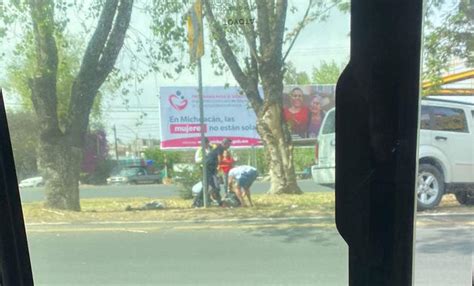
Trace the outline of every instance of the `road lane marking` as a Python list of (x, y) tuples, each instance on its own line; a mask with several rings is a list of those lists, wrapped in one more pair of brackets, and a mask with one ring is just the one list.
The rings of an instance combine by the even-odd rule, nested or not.
[(77, 228), (73, 228), (69, 227), (65, 228), (60, 228), (47, 227), (43, 228), (27, 229), (27, 234), (30, 233), (68, 233), (85, 232), (89, 233), (96, 232), (119, 232), (142, 233), (147, 234), (152, 231), (156, 232), (162, 229), (159, 227), (153, 227), (136, 229), (124, 228), (109, 227), (97, 228), (83, 228), (85, 227)]
[(228, 223), (251, 222), (270, 222), (291, 221), (314, 220), (335, 220), (334, 216), (313, 216), (311, 217), (300, 217), (258, 218), (246, 218), (238, 219), (240, 218), (230, 219), (193, 219), (181, 220), (159, 221), (155, 220), (137, 221), (107, 221), (85, 222), (57, 222), (49, 223), (45, 222), (35, 223), (26, 223), (26, 226), (42, 226), (50, 224), (55, 225), (71, 225), (75, 224), (88, 225), (98, 225), (121, 224), (171, 224), (194, 223)]
[(126, 229), (125, 230), (125, 231), (135, 233), (148, 233), (147, 231), (141, 230)]

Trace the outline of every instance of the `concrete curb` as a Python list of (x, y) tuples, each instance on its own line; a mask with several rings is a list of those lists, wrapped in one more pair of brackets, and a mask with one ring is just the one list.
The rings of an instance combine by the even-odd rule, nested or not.
[[(88, 222), (56, 222), (34, 223), (26, 223), (26, 227), (45, 226), (63, 226), (86, 225), (92, 226), (109, 225), (137, 225), (154, 224), (167, 225), (190, 224), (232, 224), (245, 223), (249, 224), (270, 223), (293, 222), (315, 221), (320, 220), (331, 220), (335, 223), (335, 216), (313, 216), (311, 217), (293, 217), (271, 218), (255, 218), (233, 219), (212, 219), (206, 220), (202, 219), (190, 220), (155, 221), (110, 221)], [(471, 216), (474, 217), (474, 214), (470, 213), (435, 213), (431, 214), (425, 214), (415, 216), (421, 219), (425, 218), (444, 217), (467, 217)]]
[(98, 225), (128, 225), (161, 224), (165, 225), (188, 224), (197, 224), (210, 223), (214, 224), (231, 223), (267, 223), (271, 222), (275, 223), (282, 222), (298, 222), (312, 220), (325, 220), (329, 219), (334, 220), (334, 216), (317, 216), (313, 217), (298, 217), (276, 218), (257, 218), (235, 219), (213, 219), (205, 220), (201, 219), (195, 220), (186, 220), (164, 221), (111, 221), (89, 222), (57, 222), (47, 223), (49, 222), (41, 223), (26, 223), (26, 226), (62, 226), (85, 225), (91, 225), (89, 226)]
[(434, 217), (441, 216), (439, 217), (447, 216), (445, 217), (456, 216), (473, 216), (474, 218), (474, 212), (472, 213), (431, 213), (421, 214), (417, 214), (416, 217)]

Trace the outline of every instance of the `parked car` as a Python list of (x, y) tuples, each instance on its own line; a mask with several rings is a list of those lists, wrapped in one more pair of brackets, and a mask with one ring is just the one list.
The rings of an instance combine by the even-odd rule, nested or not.
[(19, 184), (19, 188), (40, 187), (44, 185), (44, 182), (43, 177), (39, 176), (36, 177), (34, 177), (22, 180)]
[(147, 168), (140, 166), (136, 167), (128, 167), (121, 170), (119, 174), (107, 178), (107, 184), (154, 184), (152, 183), (158, 184), (162, 183), (162, 174), (158, 173), (154, 173), (150, 172)]
[[(454, 193), (459, 203), (469, 205), (474, 204), (474, 97), (458, 96), (432, 96), (422, 100), (421, 107), (419, 145), (419, 159), (417, 197), (417, 205), (419, 210), (435, 208), (440, 202), (444, 194)], [(322, 124), (316, 145), (316, 163), (312, 168), (312, 177), (316, 183), (324, 185), (335, 185), (335, 109), (331, 109), (327, 114)]]

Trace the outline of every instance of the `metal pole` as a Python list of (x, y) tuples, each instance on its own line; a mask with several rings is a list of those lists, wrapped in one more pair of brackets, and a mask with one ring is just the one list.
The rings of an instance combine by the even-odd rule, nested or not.
[(207, 207), (208, 203), (207, 201), (208, 185), (207, 170), (206, 172), (207, 166), (207, 158), (205, 144), (205, 134), (204, 111), (203, 99), (202, 76), (202, 69), (200, 56), (197, 60), (198, 76), (198, 82), (199, 88), (198, 86), (199, 101), (200, 121), (201, 143), (202, 161), (203, 169), (202, 167), (203, 175), (202, 173), (203, 183), (203, 197), (204, 207)]
[(131, 132), (135, 135), (135, 140), (130, 144), (130, 148), (131, 152), (135, 155), (132, 155), (136, 158), (135, 159), (139, 158), (138, 145), (138, 132), (135, 131), (129, 127), (125, 125), (121, 125), (125, 128)]
[(140, 159), (139, 145), (138, 140), (138, 135), (136, 135), (135, 144), (134, 143), (135, 147), (135, 151), (136, 157), (138, 159)]
[(97, 157), (100, 157), (100, 146), (99, 135), (96, 131), (95, 138), (96, 136), (96, 153)]
[(253, 149), (254, 153), (253, 151), (254, 155), (253, 153), (254, 157), (254, 163), (255, 163), (254, 167), (257, 168), (257, 163), (258, 165), (257, 158), (257, 149), (255, 145), (253, 145)]
[(117, 165), (119, 160), (118, 156), (118, 152), (117, 139), (116, 128), (115, 123), (113, 127), (114, 135), (115, 150), (115, 154)]

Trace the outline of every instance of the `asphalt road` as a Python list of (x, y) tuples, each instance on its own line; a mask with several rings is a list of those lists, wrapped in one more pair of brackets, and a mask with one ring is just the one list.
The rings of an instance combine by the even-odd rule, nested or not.
[[(333, 227), (282, 226), (266, 227), (262, 225), (254, 227), (244, 227), (236, 225), (229, 227), (206, 225), (179, 225), (175, 226), (124, 224), (123, 225), (29, 226), (28, 231), (30, 251), (36, 285), (227, 285), (347, 285), (347, 247)], [(415, 285), (432, 286), (471, 285), (471, 255), (473, 248), (472, 229), (448, 223), (443, 228), (425, 227), (417, 229), (416, 250)]]
[[(161, 198), (178, 197), (178, 187), (173, 185), (152, 184), (154, 185), (123, 185), (101, 186), (80, 186), (80, 194), (81, 198), (94, 198), (127, 197)], [(44, 200), (44, 188), (25, 188), (20, 191), (22, 202), (26, 203), (40, 201)], [(333, 189), (321, 186), (316, 184), (310, 180), (299, 180), (299, 185), (304, 192), (329, 191), (333, 191)], [(270, 182), (256, 182), (252, 187), (252, 194), (265, 193), (270, 187)]]

